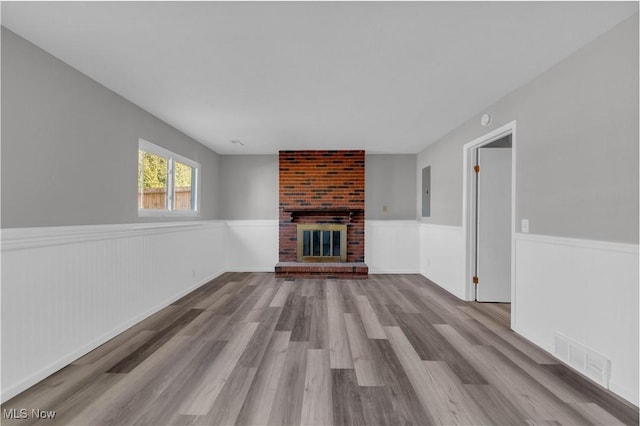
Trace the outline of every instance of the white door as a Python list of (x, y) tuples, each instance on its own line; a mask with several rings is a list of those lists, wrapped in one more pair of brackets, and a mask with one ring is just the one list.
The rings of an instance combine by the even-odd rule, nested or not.
[(487, 302), (511, 302), (511, 161), (511, 148), (478, 148), (478, 162), (480, 169), (477, 175), (478, 180), (477, 205), (477, 239), (477, 271), (478, 281), (476, 297), (478, 301)]

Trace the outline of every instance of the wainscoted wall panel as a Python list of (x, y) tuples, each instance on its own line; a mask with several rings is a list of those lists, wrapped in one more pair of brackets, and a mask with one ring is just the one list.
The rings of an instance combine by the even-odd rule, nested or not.
[[(371, 273), (420, 273), (420, 249), (419, 244), (420, 224), (413, 220), (367, 220), (366, 225), (366, 233), (371, 236), (366, 240), (366, 254), (365, 259)], [(278, 232), (278, 220), (239, 220), (237, 221), (226, 221), (228, 236), (225, 248), (227, 256), (227, 264), (226, 269), (230, 271), (271, 271), (277, 262)]]
[(278, 220), (238, 220), (234, 221), (227, 221), (228, 238), (226, 240), (224, 248), (227, 254), (227, 270), (232, 271), (273, 271), (275, 265), (278, 261)]
[[(228, 221), (8, 229), (2, 231), (2, 339), (2, 401), (8, 399), (139, 321), (225, 271), (270, 271), (277, 262), (278, 220)], [(631, 245), (522, 234), (516, 236), (516, 331), (552, 354), (554, 337), (558, 333), (611, 360), (610, 390), (638, 404), (638, 245)], [(462, 228), (453, 226), (434, 225), (410, 221), (371, 221), (366, 222), (366, 261), (372, 273), (418, 272), (458, 297), (464, 299)]]
[(638, 246), (634, 245), (525, 234), (516, 234), (516, 287), (515, 302), (517, 306), (515, 322), (516, 331), (549, 352), (554, 352), (554, 337), (557, 332), (612, 361), (609, 389), (638, 405), (638, 338), (639, 332), (638, 319)]
[[(219, 221), (4, 229), (2, 235), (2, 338), (8, 344), (2, 345), (2, 401), (6, 400), (51, 374), (141, 320), (225, 271), (271, 271), (278, 260), (278, 220), (243, 220), (239, 221)], [(418, 223), (414, 221), (368, 221), (372, 233), (369, 250), (372, 265), (376, 273), (415, 272), (419, 270)]]
[(2, 230), (2, 340), (2, 401), (8, 399), (146, 317), (225, 271), (227, 230), (224, 222), (190, 222), (175, 224), (148, 224), (8, 229)]
[(371, 273), (420, 273), (420, 224), (414, 220), (366, 220), (365, 227), (367, 236), (365, 254), (365, 259)]
[(420, 273), (438, 285), (461, 299), (466, 300), (464, 277), (464, 240), (461, 227), (420, 223)]

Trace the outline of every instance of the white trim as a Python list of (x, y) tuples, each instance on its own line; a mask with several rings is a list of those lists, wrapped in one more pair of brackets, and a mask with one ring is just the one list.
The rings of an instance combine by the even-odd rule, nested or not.
[(273, 266), (266, 268), (268, 267), (227, 267), (224, 272), (259, 272), (270, 273), (274, 272), (275, 263), (274, 262)]
[(609, 384), (609, 390), (613, 393), (620, 396), (625, 399), (629, 402), (637, 406), (638, 402), (638, 388), (631, 388), (627, 386), (621, 385), (616, 381), (610, 379)]
[(370, 275), (393, 274), (420, 274), (420, 269), (392, 269), (386, 268), (382, 269), (378, 269), (374, 267), (369, 267), (367, 263), (367, 265), (369, 268), (368, 272)]
[(174, 152), (139, 137), (139, 150), (143, 150), (143, 151), (156, 154), (168, 158), (166, 159), (172, 158), (177, 161), (191, 167), (195, 167), (200, 168), (200, 164), (197, 162)]
[(494, 130), (467, 143), (463, 147), (463, 189), (462, 212), (462, 229), (464, 241), (463, 247), (464, 257), (465, 300), (473, 300), (474, 286), (472, 282), (473, 272), (473, 260), (471, 255), (473, 251), (473, 237), (475, 226), (472, 215), (469, 210), (473, 204), (471, 198), (474, 193), (472, 187), (472, 179), (470, 155), (474, 150), (510, 134), (512, 141), (511, 200), (511, 296), (512, 305), (511, 326), (514, 329), (516, 316), (514, 312), (517, 308), (514, 303), (516, 290), (515, 281), (515, 248), (516, 212), (516, 121), (514, 120)]
[(67, 226), (22, 228), (8, 228), (0, 230), (0, 246), (2, 252), (27, 249), (57, 245), (82, 243), (87, 242), (120, 238), (126, 238), (136, 236), (184, 231), (191, 228), (220, 227), (225, 225), (225, 221), (190, 221), (184, 222), (137, 223), (123, 224), (97, 225)]
[(189, 159), (180, 155), (175, 153), (171, 153), (171, 156), (174, 161), (175, 162), (179, 162), (190, 167), (199, 169), (201, 167), (199, 163), (195, 161)]
[(138, 149), (146, 152), (153, 153), (166, 158), (168, 160), (173, 153), (170, 151), (158, 145), (152, 143), (142, 138), (139, 138), (138, 142)]
[[(199, 217), (200, 215), (199, 211), (173, 210), (164, 210), (142, 209), (138, 209), (138, 217)], [(197, 194), (196, 197), (197, 200)]]
[(519, 233), (515, 233), (515, 240), (520, 241), (530, 241), (548, 244), (568, 246), (574, 248), (583, 248), (614, 252), (619, 252), (631, 254), (639, 254), (639, 246), (636, 244), (613, 242), (573, 238), (567, 237), (551, 236), (539, 234)]
[(184, 210), (177, 210), (171, 209), (171, 213), (176, 216), (200, 216), (200, 207), (199, 203), (200, 199), (200, 190), (201, 182), (200, 178), (201, 172), (201, 165), (197, 162), (186, 158), (177, 154), (173, 154), (171, 161), (171, 167), (172, 171), (171, 175), (172, 183), (172, 202), (175, 197), (175, 185), (173, 181), (175, 174), (175, 162), (179, 162), (190, 167), (194, 170), (193, 195), (193, 199), (194, 209), (186, 211)]

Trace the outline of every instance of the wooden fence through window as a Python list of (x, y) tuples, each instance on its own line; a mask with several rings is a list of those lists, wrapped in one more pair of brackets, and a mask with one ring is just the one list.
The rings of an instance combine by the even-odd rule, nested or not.
[[(144, 194), (138, 191), (138, 208), (157, 210), (162, 210), (166, 208), (166, 199), (167, 193), (166, 188), (149, 188), (144, 190)], [(175, 210), (192, 210), (192, 206), (191, 187), (177, 187), (175, 194)], [(142, 206), (142, 202), (144, 199), (144, 206)]]

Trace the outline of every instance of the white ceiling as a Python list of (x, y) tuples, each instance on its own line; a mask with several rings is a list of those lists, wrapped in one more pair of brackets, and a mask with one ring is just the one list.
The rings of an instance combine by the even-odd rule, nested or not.
[[(375, 153), (416, 153), (508, 93), (527, 82), (638, 10), (638, 2), (155, 2), (45, 3), (2, 2), (2, 24), (220, 154), (270, 154), (282, 149), (363, 149)], [(241, 140), (245, 147), (230, 144), (230, 140)]]

